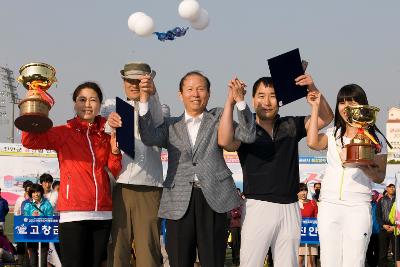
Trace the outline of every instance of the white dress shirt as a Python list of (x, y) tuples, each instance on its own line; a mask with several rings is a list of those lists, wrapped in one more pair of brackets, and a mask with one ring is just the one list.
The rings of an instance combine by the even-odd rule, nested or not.
[(191, 143), (192, 150), (193, 149), (196, 142), (197, 137), (200, 125), (202, 121), (203, 117), (203, 113), (196, 117), (193, 117), (188, 114), (186, 110), (185, 111), (185, 121)]
[[(186, 110), (185, 111), (185, 121), (187, 128), (188, 133), (191, 144), (192, 149), (194, 148), (196, 141), (199, 129), (200, 126), (203, 118), (203, 113), (196, 117), (193, 117), (188, 114)], [(198, 183), (198, 179), (196, 173), (194, 176), (194, 181)]]

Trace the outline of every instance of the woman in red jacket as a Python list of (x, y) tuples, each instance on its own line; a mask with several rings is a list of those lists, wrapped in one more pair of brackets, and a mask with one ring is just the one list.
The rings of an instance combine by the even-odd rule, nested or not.
[[(316, 218), (318, 213), (318, 207), (316, 202), (307, 198), (308, 193), (308, 189), (307, 184), (303, 183), (299, 183), (299, 191), (298, 196), (300, 209), (302, 218)], [(308, 249), (307, 254), (308, 256), (307, 261), (308, 263), (306, 267), (316, 267), (315, 257), (318, 253), (318, 245), (307, 245)], [(306, 254), (306, 248), (304, 244), (300, 244), (299, 251), (299, 266), (303, 266), (304, 258)]]
[(88, 266), (100, 266), (107, 254), (106, 249), (109, 236), (112, 217), (112, 204), (109, 177), (107, 171), (111, 172), (116, 177), (121, 169), (121, 154), (116, 145), (115, 135), (107, 135), (104, 130), (106, 119), (98, 115), (103, 97), (101, 89), (96, 83), (88, 82), (78, 85), (73, 94), (74, 109), (76, 113), (76, 117), (70, 120), (64, 125), (54, 127), (43, 133), (36, 133), (22, 132), (22, 144), (26, 147), (32, 149), (47, 149), (56, 151), (59, 163), (60, 173), (60, 187), (57, 208), (60, 213), (59, 235), (61, 251), (61, 259), (63, 267)]

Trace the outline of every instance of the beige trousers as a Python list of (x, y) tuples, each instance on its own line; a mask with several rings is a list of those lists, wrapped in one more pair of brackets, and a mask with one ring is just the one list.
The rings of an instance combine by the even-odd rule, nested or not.
[[(111, 234), (112, 240), (110, 257), (108, 266), (120, 267), (131, 266), (138, 266), (155, 267), (161, 265), (160, 230), (160, 222), (157, 216), (161, 197), (162, 189), (157, 187), (121, 184), (117, 183), (114, 189), (113, 196), (113, 218)], [(132, 243), (134, 248), (134, 254), (132, 257)]]

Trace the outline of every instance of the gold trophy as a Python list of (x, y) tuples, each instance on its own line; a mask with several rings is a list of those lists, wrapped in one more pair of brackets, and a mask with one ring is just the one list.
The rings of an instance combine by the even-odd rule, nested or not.
[(358, 128), (358, 131), (355, 137), (345, 147), (347, 148), (346, 161), (342, 164), (347, 167), (354, 167), (362, 165), (369, 165), (373, 163), (374, 155), (375, 157), (376, 146), (380, 146), (377, 140), (367, 130), (370, 126), (374, 126), (376, 119), (377, 112), (379, 111), (379, 108), (367, 105), (358, 105), (356, 106), (348, 106), (345, 110), (347, 114), (347, 123), (352, 126)]
[(46, 91), (50, 88), (53, 83), (57, 81), (55, 76), (56, 70), (50, 65), (43, 63), (29, 63), (21, 67), (19, 71), (20, 75), (17, 79), (28, 91), (25, 99), (22, 100), (19, 105), (20, 115), (14, 122), (16, 127), (22, 131), (33, 132), (43, 132), (52, 127), (53, 123), (48, 117), (49, 111), (54, 104), (54, 100)]

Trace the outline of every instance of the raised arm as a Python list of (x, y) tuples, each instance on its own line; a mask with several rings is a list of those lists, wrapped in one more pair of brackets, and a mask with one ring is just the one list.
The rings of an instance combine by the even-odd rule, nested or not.
[(31, 149), (39, 149), (56, 150), (58, 145), (63, 138), (57, 131), (55, 127), (48, 129), (48, 131), (41, 133), (22, 132), (22, 136), (21, 140), (24, 147)]
[(218, 131), (218, 144), (223, 148), (228, 151), (236, 151), (239, 147), (241, 142), (239, 140), (235, 140), (234, 137), (233, 111), (234, 109), (235, 101), (233, 97), (232, 88), (231, 89), (232, 79), (228, 85), (228, 95), (225, 103), (223, 112), (221, 116)]
[(167, 147), (168, 133), (168, 128), (165, 120), (161, 125), (156, 126), (151, 112), (149, 112), (149, 106), (150, 96), (155, 93), (155, 89), (154, 82), (150, 84), (140, 85), (140, 92), (139, 115), (139, 129), (142, 142), (146, 145), (151, 146)]
[[(255, 136), (255, 121), (248, 107), (244, 101), (245, 88), (245, 84), (237, 78), (230, 80), (228, 87), (228, 96), (224, 106), (224, 110), (221, 116), (218, 131), (218, 144), (227, 151), (236, 151), (242, 142), (249, 143), (254, 142)], [(233, 120), (233, 111), (235, 103), (236, 103), (238, 110), (238, 114), (239, 124), (236, 124)]]
[(146, 106), (149, 104), (146, 102), (141, 102), (140, 108), (145, 114), (140, 111), (139, 116), (139, 130), (142, 142), (148, 146), (155, 146), (167, 148), (168, 134), (168, 128), (165, 120), (159, 127), (155, 127), (154, 124), (151, 113), (147, 110)]
[[(328, 103), (321, 93), (320, 100), (318, 114), (318, 119), (317, 123), (318, 125), (318, 129), (321, 129), (327, 126), (333, 120), (334, 116), (334, 115)], [(297, 85), (306, 86), (308, 87), (308, 91), (311, 92), (319, 92), (314, 83), (312, 78), (310, 74), (305, 74), (296, 78), (295, 81)], [(305, 128), (308, 129), (309, 125), (309, 118), (311, 117), (307, 117), (305, 123)]]
[(308, 93), (307, 100), (311, 107), (311, 114), (308, 120), (307, 137), (307, 144), (311, 149), (318, 150), (322, 150), (326, 148), (328, 143), (327, 135), (323, 134), (318, 134), (319, 129), (318, 124), (320, 100), (321, 95), (318, 91), (313, 91)]
[(158, 94), (155, 90), (154, 92), (149, 98), (149, 110), (152, 116), (152, 118), (154, 122), (155, 127), (157, 127), (163, 124), (164, 120), (162, 109)]

